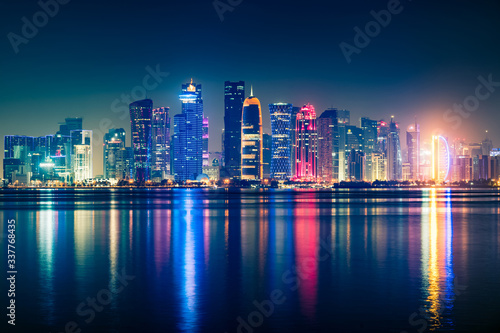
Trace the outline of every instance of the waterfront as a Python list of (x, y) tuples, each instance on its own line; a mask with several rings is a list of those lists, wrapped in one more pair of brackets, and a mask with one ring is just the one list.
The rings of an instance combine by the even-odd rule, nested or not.
[[(473, 190), (422, 189), (346, 190), (296, 190), (123, 189), (77, 190), (0, 190), (0, 221), (5, 236), (8, 219), (15, 219), (18, 269), (16, 331), (63, 332), (67, 323), (73, 321), (85, 332), (238, 332), (311, 332), (415, 332), (419, 331), (494, 332), (500, 328), (500, 217), (500, 192), (495, 189)], [(80, 304), (99, 295), (102, 290), (113, 290), (92, 317), (87, 305), (77, 310)], [(124, 284), (123, 274), (133, 277)], [(6, 258), (5, 245), (0, 253)]]

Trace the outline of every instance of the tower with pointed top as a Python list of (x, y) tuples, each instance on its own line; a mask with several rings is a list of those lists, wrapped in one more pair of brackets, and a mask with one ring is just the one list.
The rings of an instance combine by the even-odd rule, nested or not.
[(191, 78), (191, 82), (182, 85), (182, 92), (179, 97), (182, 103), (182, 113), (175, 116), (174, 121), (174, 173), (176, 181), (196, 180), (197, 176), (202, 173), (203, 153), (203, 111), (202, 88), (201, 84), (196, 85)]
[(253, 87), (251, 87), (251, 92), (250, 97), (246, 98), (243, 105), (242, 115), (241, 140), (241, 180), (261, 180), (263, 177), (263, 142), (261, 105), (259, 100), (253, 96)]

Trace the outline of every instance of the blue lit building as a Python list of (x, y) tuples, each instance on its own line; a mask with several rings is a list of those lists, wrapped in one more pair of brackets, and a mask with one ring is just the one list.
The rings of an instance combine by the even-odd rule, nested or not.
[(203, 162), (203, 111), (202, 88), (201, 84), (197, 85), (192, 81), (182, 85), (182, 92), (179, 97), (182, 103), (182, 114), (174, 115), (174, 138), (173, 142), (174, 150), (174, 173), (176, 181), (196, 180), (197, 176), (202, 174)]
[(269, 104), (270, 115), (271, 119), (272, 139), (271, 179), (286, 180), (292, 178), (291, 141), (291, 131), (292, 125), (291, 121), (293, 110), (293, 105), (288, 103), (276, 103), (272, 104)]
[(150, 180), (151, 174), (152, 148), (152, 117), (153, 101), (149, 99), (132, 102), (129, 106), (131, 123), (132, 145), (134, 152), (134, 157), (135, 179), (138, 181), (146, 181)]

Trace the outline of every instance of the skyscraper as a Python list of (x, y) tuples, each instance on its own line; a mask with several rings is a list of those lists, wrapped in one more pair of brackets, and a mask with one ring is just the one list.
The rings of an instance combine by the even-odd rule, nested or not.
[(132, 146), (134, 149), (134, 159), (135, 179), (139, 181), (146, 181), (150, 180), (151, 174), (152, 148), (152, 117), (153, 101), (149, 99), (134, 102), (129, 105), (131, 122)]
[(125, 143), (126, 135), (124, 129), (120, 128), (121, 129), (110, 129), (109, 132), (104, 135), (103, 162), (103, 170), (105, 179), (121, 179), (117, 173), (117, 154), (121, 149), (125, 147)]
[(387, 140), (387, 168), (388, 180), (394, 180), (398, 181), (402, 180), (402, 159), (400, 142), (400, 138), (399, 136), (400, 132), (398, 124), (391, 117), (391, 122), (389, 126), (389, 130)]
[(233, 82), (225, 81), (224, 100), (225, 105), (224, 120), (223, 146), (224, 158), (224, 166), (229, 176), (237, 178), (241, 177), (241, 126), (243, 105), (245, 98), (245, 82), (243, 81)]
[(251, 91), (251, 96), (244, 100), (242, 115), (241, 138), (241, 179), (246, 180), (261, 180), (263, 177), (263, 142), (261, 105), (259, 100), (253, 96), (253, 88)]
[(167, 175), (170, 175), (170, 126), (169, 107), (161, 107), (153, 109), (152, 114), (152, 178), (159, 181), (166, 179)]
[(296, 122), (296, 151), (295, 155), (296, 171), (296, 178), (300, 180), (315, 181), (317, 176), (317, 139), (316, 118), (316, 114), (313, 106), (309, 104), (303, 107), (297, 115)]
[(291, 129), (292, 125), (291, 120), (293, 109), (292, 104), (284, 103), (276, 103), (272, 104), (269, 104), (270, 115), (271, 119), (272, 139), (271, 178), (281, 180), (291, 179), (291, 166), (292, 162), (291, 155), (291, 143), (290, 139), (291, 135)]
[(209, 160), (209, 118), (207, 117), (203, 117), (203, 167), (206, 167), (210, 165)]
[(337, 109), (328, 109), (323, 112), (317, 120), (318, 138), (318, 177), (329, 183), (336, 179), (338, 180), (338, 137), (337, 140), (337, 144), (335, 145), (335, 140), (338, 135), (337, 118)]
[(264, 133), (263, 136), (263, 152), (262, 150), (263, 156), (263, 174), (262, 178), (265, 179), (269, 179), (271, 176), (272, 151), (272, 136), (268, 134)]
[(203, 160), (203, 109), (202, 88), (201, 84), (196, 85), (191, 79), (191, 82), (182, 85), (182, 92), (179, 97), (182, 103), (182, 114), (174, 115), (174, 172), (176, 181), (196, 180), (197, 176), (202, 174)]
[(348, 169), (349, 179), (353, 181), (355, 180), (360, 181), (365, 180), (365, 154), (358, 150), (352, 149), (349, 154), (348, 163)]
[(420, 180), (420, 133), (419, 124), (415, 123), (415, 124), (409, 126), (407, 130), (407, 145), (408, 151), (409, 175), (410, 180)]
[(368, 181), (372, 181), (372, 164), (372, 154), (377, 147), (378, 127), (378, 121), (367, 118), (361, 118), (360, 122), (361, 128), (363, 132), (363, 147), (362, 149), (365, 154), (366, 161), (365, 166), (365, 177)]
[(72, 160), (72, 170), (74, 177), (74, 182), (80, 182), (93, 177), (93, 156), (92, 135), (92, 131), (86, 130), (72, 130), (71, 133), (72, 150), (71, 154)]
[(296, 163), (295, 159), (296, 147), (296, 118), (301, 109), (300, 107), (292, 107), (291, 125), (290, 134), (291, 132), (290, 138), (291, 144), (290, 148), (291, 156), (290, 155), (291, 163), (291, 172), (292, 178), (296, 176), (296, 169), (295, 171)]
[(347, 138), (348, 131), (347, 127), (351, 126), (350, 125), (350, 110), (337, 110), (337, 119), (336, 134), (339, 140), (334, 142), (334, 150), (338, 152), (338, 180), (341, 181), (348, 179), (347, 166), (347, 162), (348, 154), (350, 150), (347, 146), (348, 136)]

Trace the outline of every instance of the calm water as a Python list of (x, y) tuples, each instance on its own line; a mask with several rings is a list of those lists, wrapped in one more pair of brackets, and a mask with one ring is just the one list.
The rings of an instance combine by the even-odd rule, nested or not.
[[(5, 258), (7, 219), (17, 220), (16, 247), (18, 277), (16, 288), (17, 318), (15, 332), (65, 332), (65, 325), (77, 325), (81, 332), (420, 332), (428, 331), (500, 332), (500, 193), (495, 190), (465, 191), (433, 190), (305, 191), (197, 190), (160, 190), (0, 191), (0, 222), (4, 233), (0, 253)], [(8, 289), (3, 278), (2, 295)]]

